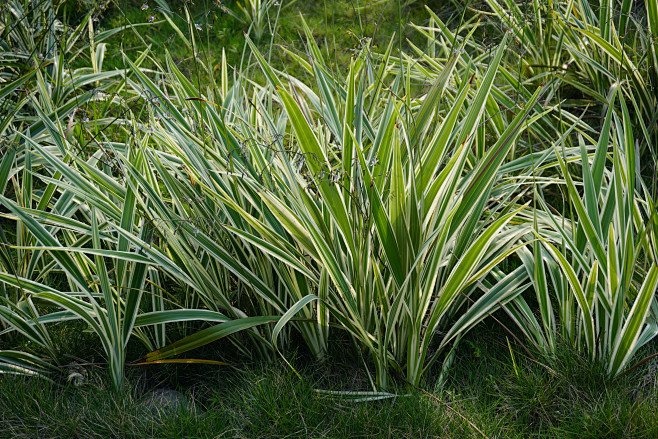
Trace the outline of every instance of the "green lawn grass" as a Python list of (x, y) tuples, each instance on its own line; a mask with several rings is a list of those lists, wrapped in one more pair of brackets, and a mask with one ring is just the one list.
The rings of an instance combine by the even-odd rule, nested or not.
[[(567, 349), (548, 367), (540, 365), (520, 353), (521, 349), (514, 345), (514, 356), (500, 341), (506, 338), (503, 330), (489, 326), (470, 336), (456, 358), (451, 376), (442, 391), (435, 390), (432, 376), (423, 386), (426, 391), (401, 389), (397, 398), (357, 403), (315, 391), (368, 389), (368, 377), (348, 359), (337, 355), (324, 364), (314, 364), (299, 358), (294, 362), (300, 377), (283, 362), (253, 364), (232, 369), (193, 365), (132, 366), (128, 374), (128, 384), (122, 392), (115, 393), (102, 364), (81, 364), (72, 359), (69, 371), (83, 374), (84, 380), (80, 387), (68, 382), (50, 383), (42, 380), (23, 377), (0, 376), (0, 437), (15, 438), (215, 438), (226, 437), (249, 438), (436, 438), (493, 437), (504, 438), (553, 437), (568, 438), (654, 438), (658, 433), (658, 391), (656, 375), (647, 375), (648, 367), (640, 368), (630, 375), (611, 383), (605, 381), (601, 370)], [(158, 415), (145, 406), (144, 401), (153, 389), (176, 389), (187, 397), (189, 405)], [(78, 343), (70, 346), (80, 352), (90, 349)]]

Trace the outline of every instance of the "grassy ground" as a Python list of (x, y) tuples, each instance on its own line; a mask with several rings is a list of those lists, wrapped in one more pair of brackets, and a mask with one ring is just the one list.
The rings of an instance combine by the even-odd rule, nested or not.
[[(234, 369), (192, 365), (167, 365), (130, 368), (129, 384), (123, 393), (114, 394), (102, 364), (79, 364), (72, 358), (70, 371), (84, 376), (80, 387), (67, 382), (55, 384), (28, 378), (0, 377), (0, 436), (9, 438), (174, 437), (204, 438), (209, 437), (268, 438), (298, 437), (309, 438), (382, 437), (424, 438), (501, 437), (655, 438), (658, 434), (658, 390), (654, 365), (644, 365), (625, 377), (611, 383), (603, 379), (603, 373), (578, 355), (566, 349), (546, 367), (523, 355), (521, 348), (498, 345), (505, 337), (497, 327), (483, 328), (463, 342), (443, 391), (436, 390), (433, 376), (423, 386), (428, 392), (400, 389), (401, 398), (357, 403), (318, 393), (315, 389), (334, 390), (367, 389), (368, 379), (352, 359), (334, 355), (326, 365), (312, 364), (302, 358), (295, 361), (300, 377), (282, 362), (253, 364)], [(162, 413), (155, 412), (143, 403), (154, 389), (176, 389), (187, 397), (189, 405)], [(92, 358), (93, 342), (64, 331), (60, 334), (72, 350), (85, 353), (85, 358)]]

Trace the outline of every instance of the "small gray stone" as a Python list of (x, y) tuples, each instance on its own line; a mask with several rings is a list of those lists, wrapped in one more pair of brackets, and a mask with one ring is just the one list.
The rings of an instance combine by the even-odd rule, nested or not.
[(191, 401), (182, 393), (171, 389), (155, 389), (146, 395), (143, 400), (144, 407), (155, 414), (162, 414), (172, 412), (182, 408), (189, 409), (193, 408)]

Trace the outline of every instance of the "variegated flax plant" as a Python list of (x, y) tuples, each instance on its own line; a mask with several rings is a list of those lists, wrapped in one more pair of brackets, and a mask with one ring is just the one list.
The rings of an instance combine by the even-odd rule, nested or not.
[[(630, 13), (632, 1), (603, 2), (595, 8), (585, 1), (534, 2), (526, 6), (488, 1), (484, 13), (450, 26), (428, 9), (428, 22), (412, 26), (426, 45), (408, 42), (406, 54), (398, 36), (379, 52), (365, 38), (344, 70), (333, 67), (303, 19), (305, 53), (283, 49), (304, 73), (304, 80), (279, 70), (246, 34), (243, 69), (231, 69), (223, 55), (217, 67), (196, 55), (193, 62), (209, 83), (193, 82), (167, 51), (120, 55), (125, 69), (104, 71), (105, 39), (122, 29), (95, 33), (93, 11), (73, 30), (58, 25), (54, 3), (45, 0), (37, 11), (29, 1), (14, 0), (1, 8), (0, 137), (3, 147), (0, 159), (0, 215), (12, 224), (12, 234), (1, 229), (0, 266), (2, 334), (31, 340), (32, 351), (0, 350), (0, 372), (55, 377), (63, 355), (48, 326), (79, 319), (99, 338), (115, 388), (123, 387), (127, 343), (134, 338), (144, 345), (139, 363), (186, 362), (225, 364), (222, 352), (214, 360), (186, 358), (194, 349), (225, 337), (244, 355), (266, 360), (286, 351), (298, 339), (318, 361), (329, 358), (330, 331), (343, 331), (363, 357), (375, 391), (395, 390), (396, 378), (417, 386), (435, 370), (443, 381), (460, 340), (476, 325), (493, 314), (506, 312), (518, 326), (524, 343), (549, 361), (560, 337), (606, 367), (611, 378), (622, 374), (639, 349), (657, 335), (658, 233), (655, 180), (656, 108), (655, 79), (657, 10), (647, 1), (646, 22)], [(243, 9), (261, 3), (250, 32), (255, 38), (275, 24), (280, 8), (269, 2), (244, 2)], [(164, 6), (159, 12), (185, 46), (197, 54), (194, 23), (180, 30)], [(173, 323), (187, 336), (171, 340)], [(485, 32), (495, 41), (481, 42)]]

